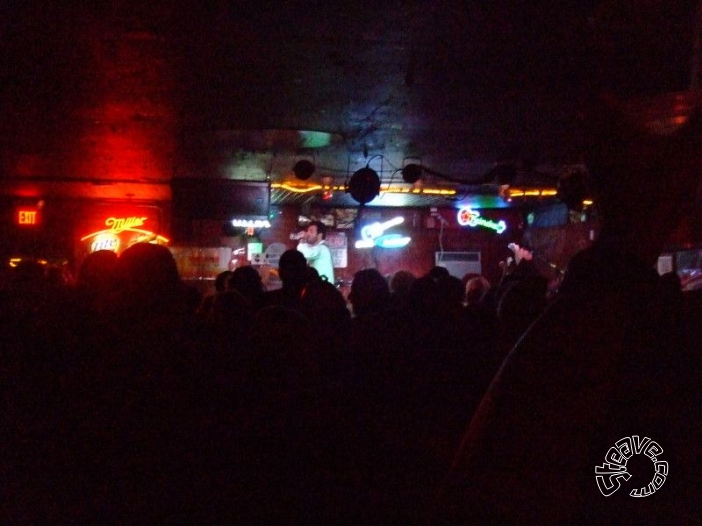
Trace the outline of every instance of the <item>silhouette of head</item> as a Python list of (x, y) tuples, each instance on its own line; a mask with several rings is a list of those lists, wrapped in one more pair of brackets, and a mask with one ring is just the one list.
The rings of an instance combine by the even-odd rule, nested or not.
[(237, 268), (233, 271), (229, 281), (230, 290), (236, 290), (249, 299), (255, 300), (261, 297), (264, 291), (262, 280), (258, 272), (253, 266), (248, 265)]
[(427, 274), (427, 276), (435, 280), (444, 277), (449, 276), (450, 274), (447, 268), (437, 265), (432, 268)]
[(337, 324), (345, 321), (350, 318), (350, 312), (346, 306), (346, 302), (342, 293), (332, 284), (326, 281), (320, 279), (310, 282), (305, 288), (302, 295), (302, 312), (307, 316), (314, 326), (334, 328)]
[(301, 285), (305, 283), (307, 276), (307, 263), (303, 254), (295, 249), (291, 249), (285, 251), (281, 256), (279, 262), (279, 275), (284, 287), (292, 287)]
[(98, 294), (105, 293), (114, 287), (116, 283), (116, 279), (118, 262), (118, 257), (116, 253), (108, 250), (99, 250), (88, 254), (82, 262), (79, 267), (76, 280), (76, 285), (83, 290), (88, 290), (92, 293)]
[(227, 270), (218, 274), (215, 279), (214, 286), (216, 292), (223, 292), (229, 289), (229, 281), (232, 275), (232, 271)]
[(141, 311), (145, 311), (154, 305), (159, 304), (164, 307), (175, 299), (182, 291), (182, 285), (175, 261), (170, 251), (164, 246), (146, 243), (138, 243), (126, 249), (119, 257), (117, 267), (117, 274), (123, 306)]
[(390, 291), (388, 282), (384, 276), (376, 269), (364, 269), (355, 273), (351, 288), (349, 295), (349, 300), (352, 304), (354, 315), (360, 315), (381, 311), (386, 307), (390, 296)]
[(479, 303), (490, 288), (490, 283), (483, 275), (470, 278), (466, 283), (465, 288), (465, 300), (467, 305), (475, 305)]
[(454, 276), (449, 275), (440, 278), (436, 281), (438, 298), (441, 305), (448, 310), (453, 310), (462, 307), (464, 298), (464, 288), (460, 279)]
[(389, 282), (390, 289), (392, 293), (407, 294), (412, 284), (416, 278), (412, 273), (406, 270), (399, 270), (394, 273)]

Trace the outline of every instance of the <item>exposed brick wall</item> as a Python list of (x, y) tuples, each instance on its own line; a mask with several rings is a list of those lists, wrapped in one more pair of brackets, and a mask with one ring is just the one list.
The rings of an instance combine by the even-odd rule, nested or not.
[[(147, 28), (157, 14), (144, 3), (132, 2), (129, 8), (85, 11), (67, 6), (36, 9), (19, 9), (10, 25), (14, 33), (7, 52), (15, 59), (0, 101), (3, 111), (0, 135), (4, 147), (0, 153), (0, 167), (6, 177), (41, 177), (100, 180), (168, 180), (174, 170), (180, 101), (172, 45), (167, 38)], [(156, 195), (138, 195), (138, 199), (155, 199)], [(116, 199), (125, 195), (110, 195)]]

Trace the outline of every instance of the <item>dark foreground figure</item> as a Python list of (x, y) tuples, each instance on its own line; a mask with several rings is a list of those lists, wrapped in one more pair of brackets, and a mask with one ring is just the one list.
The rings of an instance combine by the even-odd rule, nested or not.
[[(499, 523), (504, 524), (694, 524), (702, 514), (702, 501), (697, 494), (702, 466), (700, 372), (700, 312), (698, 299), (689, 296), (687, 307), (681, 310), (682, 295), (671, 291), (651, 268), (697, 184), (702, 163), (702, 114), (696, 113), (675, 135), (662, 137), (646, 133), (609, 103), (595, 102), (588, 119), (590, 146), (588, 166), (594, 180), (605, 225), (597, 242), (572, 260), (557, 299), (511, 351), (484, 397), (469, 426), (431, 517), (430, 523), (457, 524)], [(662, 487), (646, 498), (631, 497), (630, 492), (648, 486), (656, 473), (653, 462), (641, 454), (629, 461), (631, 479), (617, 478), (621, 488), (608, 497), (601, 493), (596, 482), (595, 467), (605, 464), (605, 456), (618, 440), (633, 436), (648, 437), (664, 449), (657, 459), (668, 462), (669, 472)], [(636, 198), (644, 190), (650, 200)]]

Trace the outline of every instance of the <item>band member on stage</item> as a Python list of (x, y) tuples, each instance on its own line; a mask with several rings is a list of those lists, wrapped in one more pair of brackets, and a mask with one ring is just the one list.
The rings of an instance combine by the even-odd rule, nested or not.
[(302, 252), (310, 266), (316, 269), (322, 279), (334, 284), (334, 277), (333, 262), (331, 252), (325, 242), (326, 234), (326, 226), (320, 221), (313, 221), (307, 228), (297, 247), (298, 251)]

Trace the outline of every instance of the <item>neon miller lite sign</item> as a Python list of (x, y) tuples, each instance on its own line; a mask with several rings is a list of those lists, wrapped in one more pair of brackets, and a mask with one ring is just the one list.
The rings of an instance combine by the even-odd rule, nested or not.
[(148, 218), (146, 217), (135, 217), (119, 218), (111, 217), (105, 220), (105, 224), (113, 233), (117, 233), (143, 226)]
[(130, 232), (138, 235), (127, 244), (142, 242), (152, 242), (164, 244), (168, 242), (168, 239), (153, 232), (142, 228), (148, 219), (148, 217), (141, 217), (134, 216), (130, 217), (110, 217), (106, 219), (104, 223), (107, 228), (87, 235), (81, 238), (81, 242), (92, 238), (91, 251), (102, 250), (107, 250), (118, 251), (121, 245), (118, 235), (124, 232)]

